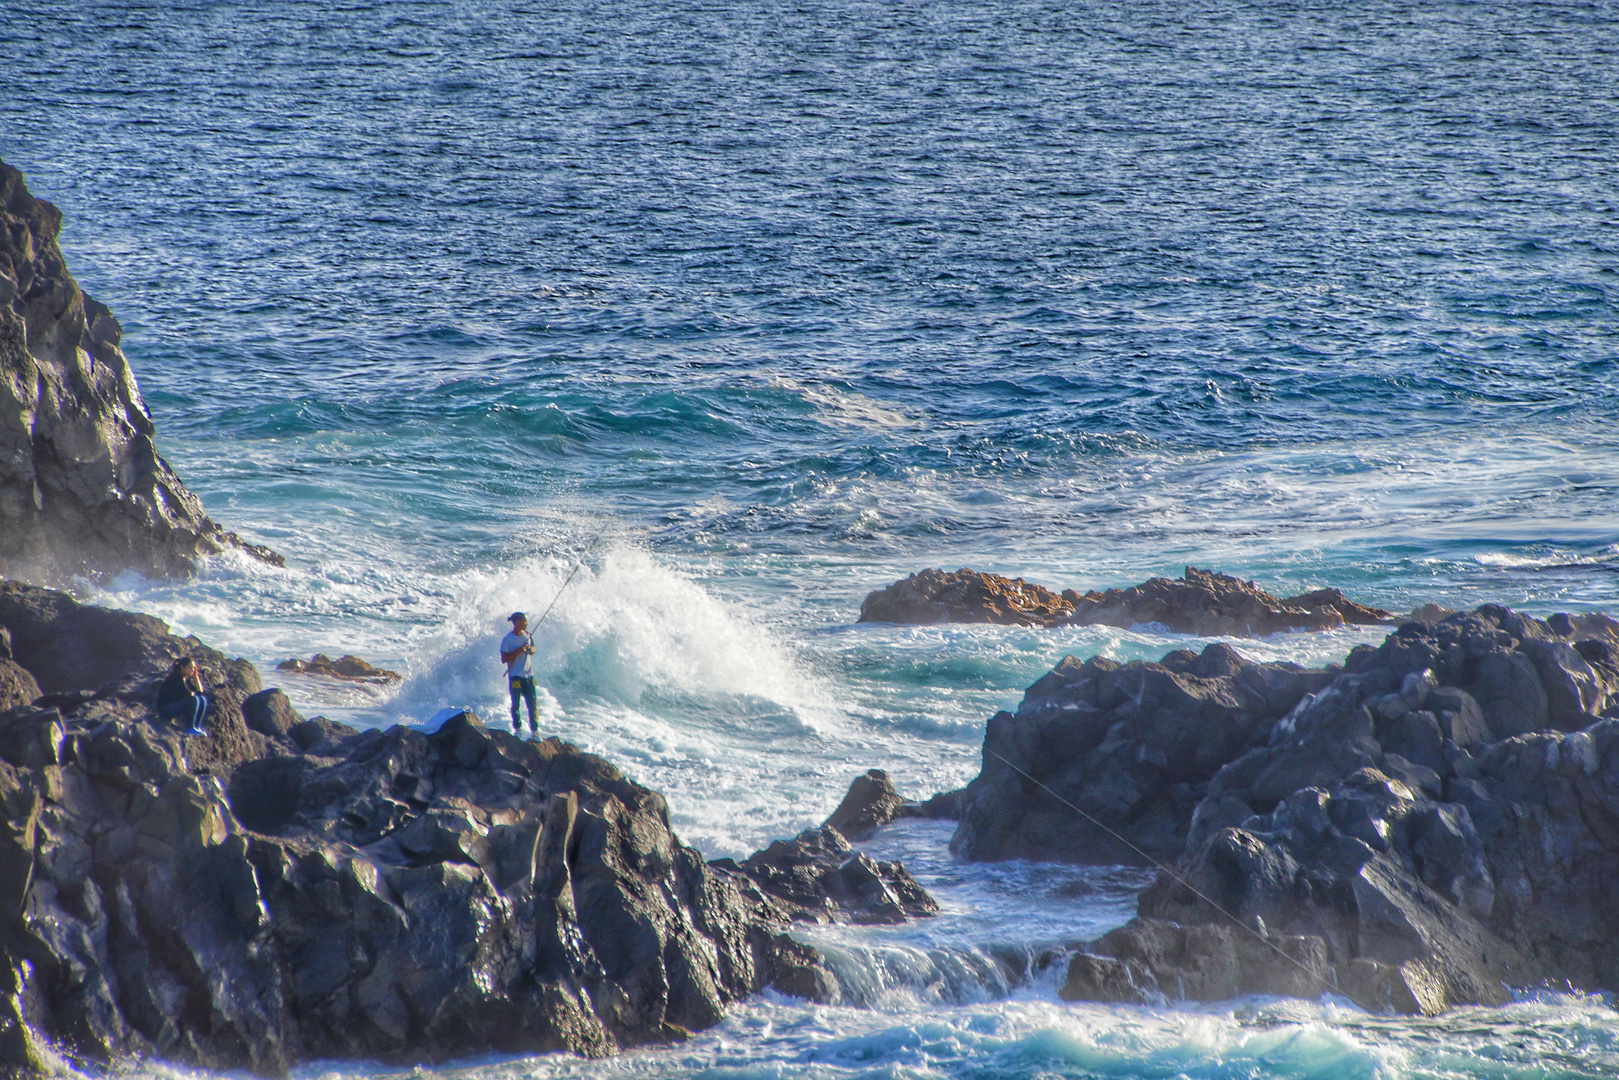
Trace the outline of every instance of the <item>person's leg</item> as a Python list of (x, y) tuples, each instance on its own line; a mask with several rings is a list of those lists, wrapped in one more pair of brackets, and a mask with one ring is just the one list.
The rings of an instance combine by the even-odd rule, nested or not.
[(193, 710), (192, 731), (199, 733), (203, 731), (203, 721), (209, 705), (208, 699), (203, 695), (197, 694), (192, 697)]
[(172, 701), (160, 707), (157, 711), (157, 717), (161, 720), (169, 720), (178, 719), (186, 714), (190, 704), (187, 699)]
[(523, 695), (523, 679), (512, 676), (509, 680), (510, 696), (510, 712), (513, 734), (520, 733), (520, 705)]
[[(537, 720), (537, 693), (535, 679), (531, 677), (525, 680), (524, 697), (526, 701), (530, 728), (531, 733), (537, 735), (538, 731)], [(516, 725), (514, 719), (514, 731)]]

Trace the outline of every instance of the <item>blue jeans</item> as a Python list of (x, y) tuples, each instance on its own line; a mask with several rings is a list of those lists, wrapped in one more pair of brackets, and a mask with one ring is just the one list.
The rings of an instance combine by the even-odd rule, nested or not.
[(194, 694), (188, 697), (171, 701), (158, 710), (159, 719), (189, 718), (191, 727), (200, 729), (210, 703), (206, 695)]
[(537, 695), (535, 678), (531, 676), (510, 676), (509, 680), (510, 688), (510, 707), (512, 726), (515, 734), (520, 728), (520, 702), (526, 701), (531, 731), (537, 732)]

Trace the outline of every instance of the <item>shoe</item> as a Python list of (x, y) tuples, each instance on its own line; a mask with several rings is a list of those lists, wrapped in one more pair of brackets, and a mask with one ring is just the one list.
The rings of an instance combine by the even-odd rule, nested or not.
[(205, 729), (199, 726), (194, 725), (189, 729), (189, 733), (195, 735), (206, 735)]

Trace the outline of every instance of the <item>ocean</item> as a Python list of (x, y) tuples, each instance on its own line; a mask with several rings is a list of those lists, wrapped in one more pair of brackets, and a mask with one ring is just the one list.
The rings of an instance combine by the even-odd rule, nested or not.
[[(711, 857), (741, 855), (824, 819), (857, 773), (880, 766), (913, 798), (958, 786), (976, 774), (984, 722), (1066, 654), (1153, 659), (1195, 640), (1150, 629), (856, 626), (865, 593), (926, 566), (971, 566), (1083, 592), (1201, 566), (1249, 578), (1280, 596), (1327, 584), (1389, 610), (1502, 602), (1535, 614), (1619, 608), (1619, 13), (1615, 3), (1160, 0), (892, 0), (340, 3), (9, 0), (0, 30), (0, 154), (62, 210), (69, 270), (117, 315), (164, 454), (219, 522), (286, 555), (285, 570), (222, 555), (185, 583), (122, 577), (91, 589), (97, 601), (149, 612), (259, 666), (303, 711), (366, 726), (421, 722), (447, 704), (505, 718), (497, 643), (510, 610), (550, 611), (536, 633), (545, 729), (602, 754), (668, 798), (677, 832)], [(834, 958), (850, 1004), (827, 1008), (766, 994), (684, 1045), (595, 1062), (563, 1057), (473, 1060), (408, 1073), (365, 1062), (311, 1064), (300, 1077), (997, 1080), (1001, 1078), (1491, 1080), (1619, 1076), (1619, 1013), (1608, 998), (1525, 987), (1516, 1004), (1420, 1020), (1369, 1015), (1343, 1000), (1103, 1006), (1060, 1003), (1051, 970), (1008, 986), (987, 957), (1060, 947), (1128, 920), (1142, 875), (1122, 868), (954, 862), (946, 824), (910, 823), (879, 835), (871, 849), (904, 860), (944, 904), (941, 918), (905, 927), (804, 930)], [(1360, 628), (1234, 642), (1245, 656), (1323, 664), (1382, 634)], [(274, 674), (276, 660), (351, 652), (404, 674), (387, 690)]]

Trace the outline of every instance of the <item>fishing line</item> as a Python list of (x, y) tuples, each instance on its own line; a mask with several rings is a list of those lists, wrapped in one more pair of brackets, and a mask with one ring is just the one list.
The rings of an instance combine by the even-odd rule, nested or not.
[[(535, 629), (541, 624), (554, 608), (560, 597), (579, 571), (584, 565), (585, 558), (581, 558), (557, 591), (551, 602), (542, 614), (532, 625)], [(529, 633), (532, 635), (532, 628)]]
[(984, 752), (1000, 761), (1045, 792), (1060, 803), (1073, 810), (1089, 822), (1115, 839), (1208, 904), (1234, 924), (1302, 971), (1314, 981), (1325, 983), (1318, 974), (1242, 921), (1165, 864), (1151, 856), (1119, 833), (1056, 792), (1020, 767), (985, 745)]

